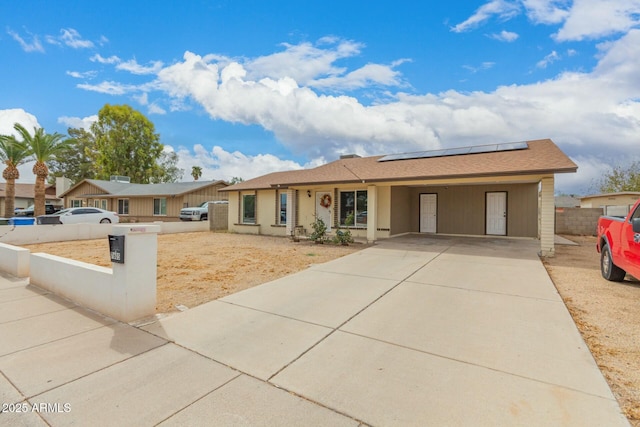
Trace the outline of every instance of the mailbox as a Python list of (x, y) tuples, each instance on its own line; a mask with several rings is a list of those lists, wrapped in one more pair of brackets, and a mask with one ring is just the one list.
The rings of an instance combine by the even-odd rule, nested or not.
[(111, 262), (124, 264), (125, 260), (125, 248), (124, 244), (125, 236), (123, 235), (108, 235), (109, 243), (109, 247)]

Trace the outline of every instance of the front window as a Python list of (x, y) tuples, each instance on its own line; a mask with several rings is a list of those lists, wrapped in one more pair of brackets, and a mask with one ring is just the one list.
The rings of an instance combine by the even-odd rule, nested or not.
[(73, 199), (75, 200), (71, 200), (71, 207), (82, 207), (82, 200), (81, 200)]
[(166, 215), (166, 198), (154, 198), (154, 215)]
[(117, 213), (121, 215), (128, 215), (129, 213), (129, 200), (127, 199), (118, 199), (118, 209)]
[(287, 193), (285, 192), (281, 192), (278, 196), (278, 224), (285, 225), (286, 225), (287, 219)]
[(98, 199), (94, 200), (93, 205), (96, 208), (107, 210), (107, 200), (101, 199), (103, 200), (96, 200)]
[(256, 195), (252, 194), (253, 195), (242, 195), (242, 222), (249, 224), (256, 224)]
[(355, 191), (344, 191), (340, 192), (340, 225), (343, 226), (366, 227), (367, 223), (367, 208), (368, 198), (366, 190), (359, 190)]

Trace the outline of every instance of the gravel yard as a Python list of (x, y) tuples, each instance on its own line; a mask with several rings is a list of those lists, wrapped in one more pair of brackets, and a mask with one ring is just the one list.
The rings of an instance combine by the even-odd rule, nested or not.
[[(157, 313), (175, 311), (178, 305), (192, 307), (304, 269), (313, 264), (322, 263), (355, 252), (367, 246), (362, 244), (348, 246), (318, 245), (308, 242), (293, 243), (287, 238), (220, 233), (199, 232), (193, 233), (158, 235), (158, 290)], [(599, 275), (599, 256), (595, 249), (595, 237), (564, 236), (580, 245), (576, 246), (556, 246), (556, 257), (544, 259), (544, 264), (609, 384), (633, 426), (640, 427), (640, 282), (628, 276), (623, 283), (608, 282)], [(33, 252), (44, 252), (103, 266), (110, 266), (107, 239), (26, 245)]]

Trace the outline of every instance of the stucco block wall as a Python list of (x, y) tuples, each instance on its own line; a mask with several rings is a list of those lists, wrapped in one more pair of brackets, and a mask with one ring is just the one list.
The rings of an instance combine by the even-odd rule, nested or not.
[(229, 204), (209, 204), (208, 208), (209, 212), (208, 215), (210, 227), (210, 231), (220, 231), (228, 229), (228, 220)]
[(556, 223), (556, 234), (579, 235), (596, 235), (596, 230), (598, 218), (603, 214), (603, 208), (557, 208), (555, 213)]

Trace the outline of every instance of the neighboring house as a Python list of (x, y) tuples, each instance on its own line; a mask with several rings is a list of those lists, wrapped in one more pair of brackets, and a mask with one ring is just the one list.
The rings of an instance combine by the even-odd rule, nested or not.
[[(15, 185), (15, 207), (23, 209), (33, 204), (34, 202), (34, 190), (35, 184), (17, 183)], [(45, 190), (45, 197), (46, 203), (62, 206), (62, 200), (56, 197), (56, 185), (51, 186), (47, 186)], [(4, 214), (6, 191), (6, 182), (2, 182), (0, 185), (0, 217)]]
[(580, 198), (570, 195), (566, 195), (564, 196), (555, 196), (555, 208), (580, 208)]
[(179, 221), (180, 208), (196, 206), (205, 201), (218, 200), (226, 200), (226, 194), (219, 191), (229, 185), (223, 181), (205, 181), (151, 184), (135, 184), (124, 182), (87, 179), (75, 185), (62, 194), (65, 207), (75, 207), (90, 206), (117, 212), (120, 216), (122, 221)]
[(640, 199), (640, 192), (620, 192), (616, 193), (610, 193), (593, 195), (582, 197), (580, 200), (580, 207), (585, 208), (602, 208), (604, 215), (619, 216), (625, 216), (638, 199)]
[(299, 226), (309, 231), (316, 216), (322, 218), (333, 232), (338, 227), (350, 229), (354, 236), (372, 241), (406, 233), (433, 233), (471, 235), (490, 235), (541, 238), (541, 253), (548, 254), (554, 252), (554, 174), (576, 172), (577, 166), (549, 139), (524, 142), (428, 151), (387, 156), (361, 157), (352, 155), (312, 169), (273, 173), (227, 187), (223, 191), (229, 193), (229, 230), (243, 233), (289, 235)]

